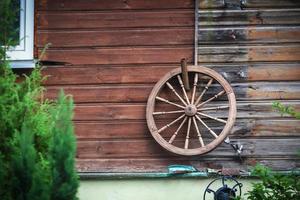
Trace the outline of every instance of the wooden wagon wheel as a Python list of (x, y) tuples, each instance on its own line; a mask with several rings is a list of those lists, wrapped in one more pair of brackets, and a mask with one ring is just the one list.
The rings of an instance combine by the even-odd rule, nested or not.
[[(187, 66), (188, 75), (191, 81), (191, 90), (187, 91), (184, 86), (182, 79), (182, 73), (180, 68), (175, 69), (166, 74), (154, 87), (148, 99), (146, 113), (146, 117), (149, 130), (156, 141), (165, 149), (176, 154), (183, 155), (199, 155), (207, 153), (211, 151), (224, 141), (232, 128), (236, 117), (236, 102), (233, 90), (227, 81), (218, 73), (211, 69), (200, 66)], [(217, 127), (210, 127), (210, 123), (217, 124)], [(222, 116), (217, 115), (221, 112)]]

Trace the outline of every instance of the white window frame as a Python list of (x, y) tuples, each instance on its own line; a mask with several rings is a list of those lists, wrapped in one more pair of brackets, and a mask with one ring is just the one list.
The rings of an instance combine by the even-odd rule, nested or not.
[(32, 68), (35, 66), (33, 54), (34, 50), (34, 0), (20, 0), (20, 34), (19, 38), (20, 42), (17, 46), (13, 47), (7, 52), (7, 56), (8, 58), (11, 62), (11, 67), (14, 68)]

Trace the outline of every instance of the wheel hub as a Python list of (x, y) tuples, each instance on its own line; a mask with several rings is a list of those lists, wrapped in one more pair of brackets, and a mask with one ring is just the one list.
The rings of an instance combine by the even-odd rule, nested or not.
[(186, 115), (192, 117), (190, 116), (194, 116), (197, 112), (197, 109), (195, 105), (189, 104), (191, 105), (187, 105), (185, 108), (185, 113)]

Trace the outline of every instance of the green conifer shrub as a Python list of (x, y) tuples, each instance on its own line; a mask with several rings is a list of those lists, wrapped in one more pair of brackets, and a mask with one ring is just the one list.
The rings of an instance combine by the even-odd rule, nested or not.
[(17, 76), (11, 69), (6, 53), (10, 46), (16, 43), (9, 38), (13, 37), (15, 19), (17, 11), (13, 9), (12, 3), (17, 0), (1, 0), (0, 3), (0, 98), (0, 200), (70, 200), (77, 199), (76, 194), (79, 183), (74, 164), (76, 145), (72, 122), (73, 110), (73, 103), (71, 98), (66, 96), (61, 92), (57, 101), (51, 101), (43, 98), (45, 89), (42, 85), (44, 78), (41, 73), (42, 69), (38, 62), (36, 67), (28, 76), (24, 75), (24, 80), (17, 83)]
[(76, 173), (74, 170), (74, 159), (76, 151), (76, 142), (75, 140), (73, 126), (71, 122), (73, 113), (73, 103), (71, 99), (66, 97), (62, 90), (59, 95), (57, 105), (57, 109), (52, 114), (52, 120), (55, 125), (52, 130), (52, 137), (50, 143), (49, 162), (50, 160), (52, 178), (51, 199), (62, 200), (71, 199), (69, 200), (75, 199), (76, 194), (78, 185), (78, 178)]

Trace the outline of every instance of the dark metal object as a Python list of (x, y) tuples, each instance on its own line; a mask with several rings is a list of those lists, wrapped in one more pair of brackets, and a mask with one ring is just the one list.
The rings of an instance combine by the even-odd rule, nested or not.
[(224, 142), (225, 142), (225, 143), (230, 145), (236, 152), (240, 160), (242, 161), (242, 154), (241, 156), (243, 149), (243, 145), (238, 142), (234, 142), (230, 141), (229, 137), (228, 136)]
[[(232, 200), (236, 197), (241, 196), (242, 192), (241, 191), (242, 185), (243, 187), (242, 183), (239, 183), (235, 178), (228, 176), (223, 176), (223, 177), (213, 180), (207, 187), (204, 193), (203, 200), (206, 200), (206, 197), (210, 196), (207, 194), (212, 194), (214, 200)], [(215, 185), (220, 184), (220, 181), (222, 186), (220, 187), (216, 190), (212, 189)]]

